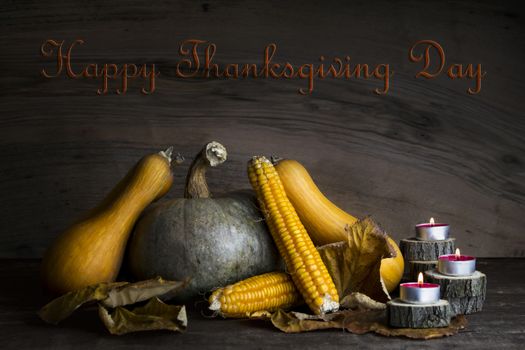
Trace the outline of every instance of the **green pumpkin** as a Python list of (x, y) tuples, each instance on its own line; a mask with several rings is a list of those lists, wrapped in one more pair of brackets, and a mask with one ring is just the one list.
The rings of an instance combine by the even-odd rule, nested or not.
[(163, 201), (152, 206), (143, 214), (136, 227), (129, 246), (128, 254), (130, 269), (136, 278), (143, 279), (160, 276), (166, 279), (179, 280), (190, 278), (189, 286), (180, 294), (179, 299), (184, 300), (196, 297), (217, 287), (224, 286), (255, 275), (276, 270), (280, 265), (280, 259), (273, 241), (257, 205), (256, 198), (252, 191), (239, 191), (217, 197), (211, 198), (205, 179), (205, 172), (208, 167), (220, 164), (226, 160), (226, 149), (217, 142), (210, 142), (196, 158), (191, 167), (187, 178), (185, 198)]

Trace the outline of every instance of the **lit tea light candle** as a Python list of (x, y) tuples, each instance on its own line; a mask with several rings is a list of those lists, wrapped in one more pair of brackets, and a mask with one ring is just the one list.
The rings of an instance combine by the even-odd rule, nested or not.
[(474, 256), (461, 255), (459, 248), (455, 250), (455, 254), (441, 255), (438, 259), (438, 269), (439, 273), (446, 275), (453, 276), (469, 276), (473, 274), (476, 270), (476, 260)]
[(435, 223), (434, 218), (430, 218), (430, 222), (426, 223), (419, 224), (415, 226), (416, 234), (416, 239), (421, 240), (444, 240), (448, 239), (449, 235), (449, 224), (441, 223)]
[(423, 274), (419, 272), (418, 278), (418, 282), (404, 283), (400, 284), (400, 299), (404, 302), (414, 304), (430, 304), (437, 303), (440, 299), (440, 285), (432, 283), (424, 283), (423, 278)]

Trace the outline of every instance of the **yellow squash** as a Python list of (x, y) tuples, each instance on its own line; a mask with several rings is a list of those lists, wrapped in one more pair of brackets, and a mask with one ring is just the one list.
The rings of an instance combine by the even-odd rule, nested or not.
[[(275, 166), (284, 187), (286, 194), (299, 215), (301, 221), (305, 227), (311, 238), (316, 245), (321, 245), (346, 240), (346, 235), (345, 228), (347, 224), (352, 226), (358, 219), (342, 210), (325, 197), (316, 185), (307, 171), (300, 163), (294, 160), (280, 160)], [(404, 269), (404, 261), (401, 253), (396, 243), (389, 236), (389, 242), (396, 251), (396, 257), (392, 258), (383, 259), (381, 265), (381, 275), (386, 287), (389, 292), (395, 289), (399, 283), (402, 277)]]
[(74, 224), (60, 235), (56, 239), (47, 251), (42, 262), (42, 277), (45, 288), (54, 293), (61, 294), (101, 282), (111, 282), (115, 280), (119, 271), (129, 235), (136, 221), (146, 206), (166, 193), (172, 184), (173, 178), (170, 167), (171, 159), (171, 148), (165, 151), (143, 157), (127, 175), (122, 179), (101, 204), (88, 213), (84, 218)]

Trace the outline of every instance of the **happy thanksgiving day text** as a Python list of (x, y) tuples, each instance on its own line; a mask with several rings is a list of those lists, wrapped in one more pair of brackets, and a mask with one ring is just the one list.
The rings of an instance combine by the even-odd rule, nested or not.
[[(337, 79), (348, 80), (353, 79), (376, 80), (382, 85), (372, 91), (376, 94), (383, 95), (388, 93), (394, 72), (388, 63), (371, 65), (364, 63), (354, 63), (350, 56), (328, 58), (320, 56), (317, 63), (310, 63), (298, 65), (288, 62), (278, 62), (274, 57), (277, 51), (277, 44), (269, 43), (264, 49), (261, 63), (242, 63), (218, 64), (213, 61), (218, 47), (213, 43), (201, 40), (190, 39), (182, 42), (179, 47), (180, 60), (175, 64), (175, 77), (183, 79), (200, 78), (209, 79), (301, 79), (305, 81), (304, 86), (297, 89), (301, 95), (310, 95), (314, 90), (316, 79)], [(101, 79), (101, 87), (96, 91), (100, 96), (112, 92), (124, 95), (128, 90), (130, 81), (139, 80), (142, 86), (140, 90), (142, 94), (152, 94), (156, 89), (156, 80), (161, 74), (156, 64), (114, 63), (89, 63), (82, 66), (75, 62), (76, 47), (85, 43), (83, 40), (78, 39), (68, 44), (63, 41), (47, 39), (41, 46), (41, 55), (51, 59), (56, 63), (53, 69), (43, 68), (41, 74), (46, 78), (56, 78), (63, 75), (70, 79)], [(486, 73), (480, 64), (458, 63), (447, 64), (444, 48), (437, 42), (432, 40), (420, 40), (410, 47), (408, 57), (411, 62), (419, 64), (415, 78), (432, 79), (442, 75), (452, 79), (466, 79), (472, 81), (472, 86), (467, 89), (468, 95), (480, 93), (482, 80)], [(110, 89), (110, 82), (118, 86)]]

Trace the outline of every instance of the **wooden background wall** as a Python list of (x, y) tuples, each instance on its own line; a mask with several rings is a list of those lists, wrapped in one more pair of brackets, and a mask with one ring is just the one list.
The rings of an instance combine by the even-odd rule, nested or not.
[[(230, 153), (228, 163), (210, 173), (211, 188), (217, 192), (249, 187), (245, 174), (245, 163), (252, 154), (278, 155), (302, 161), (326, 195), (346, 210), (359, 216), (371, 214), (398, 239), (413, 234), (413, 225), (432, 216), (449, 223), (461, 249), (479, 256), (525, 256), (525, 118), (522, 106), (524, 99), (525, 56), (524, 15), (517, 2), (417, 1), (311, 1), (215, 1), (206, 3), (197, 1), (10, 1), (0, 4), (0, 165), (0, 257), (40, 257), (54, 236), (83, 211), (93, 206), (142, 155), (172, 145), (189, 160), (209, 139), (225, 143)], [(301, 96), (296, 91), (305, 81), (176, 79), (173, 73), (180, 41), (193, 37), (217, 43), (217, 63), (261, 63), (263, 49), (270, 41), (279, 44), (275, 60), (297, 63), (317, 62), (319, 56), (351, 56), (355, 63), (390, 63), (395, 72), (388, 95), (379, 97), (371, 92), (379, 82), (326, 80), (317, 82), (312, 96)], [(77, 67), (87, 63), (158, 63), (162, 74), (157, 83), (157, 91), (149, 97), (138, 94), (138, 83), (131, 83), (128, 95), (96, 96), (100, 81), (43, 79), (38, 72), (50, 62), (39, 56), (39, 48), (45, 38), (70, 41), (80, 37), (87, 42), (73, 54)], [(408, 62), (408, 48), (420, 39), (435, 39), (444, 47), (448, 63), (481, 63), (487, 72), (480, 95), (470, 96), (465, 91), (473, 82), (440, 78), (430, 81), (413, 78), (421, 65)], [(169, 196), (180, 196), (187, 165), (175, 169), (176, 183)]]

